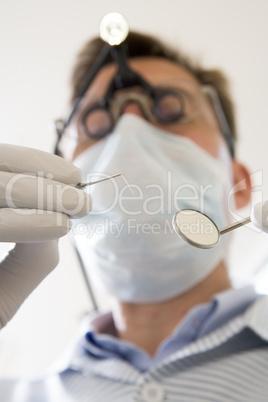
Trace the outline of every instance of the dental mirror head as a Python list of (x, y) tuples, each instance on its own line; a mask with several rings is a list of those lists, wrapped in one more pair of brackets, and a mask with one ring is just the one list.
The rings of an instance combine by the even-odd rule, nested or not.
[(205, 249), (211, 248), (218, 244), (220, 237), (220, 233), (218, 228), (216, 224), (206, 215), (198, 211), (190, 209), (183, 209), (176, 213), (173, 219), (173, 226), (176, 232), (182, 239), (186, 241), (193, 246)]
[(177, 212), (173, 219), (173, 227), (178, 236), (192, 245), (199, 248), (208, 249), (217, 245), (220, 239), (220, 236), (233, 230), (252, 222), (256, 227), (264, 232), (268, 233), (268, 201), (257, 204), (252, 208), (250, 216), (241, 220), (231, 224), (222, 229), (218, 229), (217, 225), (205, 214), (195, 210), (189, 209), (184, 209)]
[(117, 13), (110, 13), (105, 15), (101, 21), (99, 28), (100, 36), (102, 39), (110, 45), (113, 46), (121, 44), (126, 38), (129, 32), (129, 27), (127, 22), (125, 18), (121, 14)]

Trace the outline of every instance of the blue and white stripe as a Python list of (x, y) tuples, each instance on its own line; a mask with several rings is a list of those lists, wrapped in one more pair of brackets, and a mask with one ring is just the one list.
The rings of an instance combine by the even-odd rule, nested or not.
[(51, 374), (46, 377), (29, 382), (25, 381), (5, 380), (0, 381), (0, 402), (7, 402), (117, 402), (174, 402), (178, 401), (187, 402), (228, 402), (232, 401), (249, 402), (268, 402), (268, 296), (260, 298), (243, 314), (231, 320), (227, 324), (183, 348), (145, 372), (141, 372), (127, 362), (116, 358), (104, 359), (94, 357), (84, 353), (73, 358), (69, 368), (58, 374)]

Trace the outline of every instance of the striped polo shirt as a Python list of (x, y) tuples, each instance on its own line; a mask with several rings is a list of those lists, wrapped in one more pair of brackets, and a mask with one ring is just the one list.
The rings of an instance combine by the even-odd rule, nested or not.
[[(138, 364), (134, 354), (140, 352), (132, 345), (127, 345), (117, 340), (112, 340), (112, 334), (103, 339), (103, 334), (96, 333), (90, 328), (84, 330), (66, 368), (58, 372), (53, 372), (31, 381), (6, 379), (0, 380), (0, 402), (84, 402), (88, 401), (143, 402), (179, 401), (186, 402), (204, 401), (223, 402), (237, 401), (250, 402), (268, 402), (268, 296), (255, 297), (249, 292), (243, 303), (248, 306), (243, 312), (238, 313), (236, 304), (229, 303), (229, 312), (215, 308), (215, 300), (210, 304), (193, 309), (174, 332), (174, 336), (165, 345), (171, 342), (166, 350), (163, 345), (158, 359), (141, 359), (142, 365)], [(185, 337), (181, 344), (173, 342), (178, 334), (191, 334), (188, 343)], [(229, 301), (236, 297), (238, 291), (233, 290), (228, 296)], [(191, 323), (199, 318), (195, 335)], [(249, 304), (250, 297), (255, 299)]]

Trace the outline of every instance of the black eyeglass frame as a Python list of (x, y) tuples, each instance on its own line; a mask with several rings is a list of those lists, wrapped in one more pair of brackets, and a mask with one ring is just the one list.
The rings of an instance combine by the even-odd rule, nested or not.
[[(89, 106), (83, 113), (81, 120), (81, 125), (84, 132), (88, 138), (93, 139), (100, 139), (104, 137), (110, 133), (114, 126), (115, 121), (111, 112), (110, 113), (110, 108), (113, 100), (113, 96), (115, 91), (114, 86), (114, 82), (112, 82), (104, 96), (95, 103)], [(179, 121), (185, 117), (185, 113), (184, 112), (185, 108), (183, 96), (179, 92), (166, 89), (161, 89), (157, 86), (156, 88), (152, 86), (144, 80), (142, 81), (147, 85), (148, 96), (153, 100), (152, 112), (156, 120), (161, 123), (168, 124), (173, 123)], [(95, 135), (89, 131), (86, 122), (89, 115), (98, 110), (105, 111), (109, 117), (111, 123), (109, 127), (99, 135)], [(180, 107), (180, 113), (173, 117), (170, 116), (168, 117), (161, 116), (159, 111), (159, 107), (161, 100), (165, 97), (171, 95), (175, 96), (178, 100), (179, 97)], [(143, 88), (143, 90), (145, 86), (144, 84)]]

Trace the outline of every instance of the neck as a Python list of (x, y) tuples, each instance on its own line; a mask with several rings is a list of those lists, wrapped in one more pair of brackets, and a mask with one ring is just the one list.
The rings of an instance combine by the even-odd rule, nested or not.
[(117, 335), (121, 339), (133, 343), (147, 352), (150, 356), (154, 356), (159, 346), (166, 338), (170, 336), (175, 328), (190, 309), (199, 304), (205, 303), (210, 301), (214, 294), (221, 292), (230, 288), (231, 284), (224, 264), (220, 263), (208, 277), (190, 290), (179, 296), (165, 302), (142, 304), (127, 303), (116, 301), (113, 306), (113, 314)]

